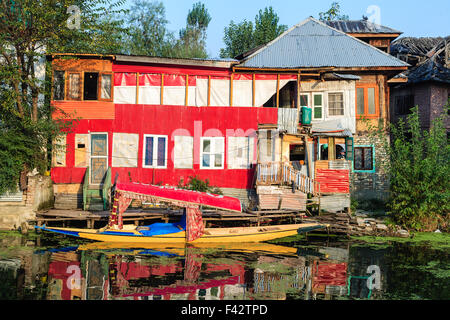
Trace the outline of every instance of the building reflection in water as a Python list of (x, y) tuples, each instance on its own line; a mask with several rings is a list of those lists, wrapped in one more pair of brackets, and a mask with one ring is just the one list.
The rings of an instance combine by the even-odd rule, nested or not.
[[(25, 286), (40, 289), (41, 295), (32, 298), (52, 300), (113, 300), (117, 299), (142, 300), (221, 300), (305, 299), (367, 298), (372, 293), (367, 289), (366, 282), (368, 275), (366, 271), (368, 265), (385, 263), (381, 257), (375, 257), (372, 251), (363, 252), (357, 248), (309, 247), (307, 249), (272, 246), (270, 250), (253, 252), (249, 250), (243, 252), (238, 250), (185, 248), (170, 251), (160, 251), (147, 249), (81, 250), (77, 247), (37, 252), (26, 257), (21, 261), (29, 261), (25, 267), (18, 267), (18, 272), (9, 273), (16, 279), (18, 291)], [(0, 266), (11, 269), (19, 263), (0, 262)], [(368, 261), (361, 261), (361, 257), (366, 256)], [(19, 299), (24, 296), (17, 295), (13, 298)], [(19, 274), (24, 280), (18, 279)]]

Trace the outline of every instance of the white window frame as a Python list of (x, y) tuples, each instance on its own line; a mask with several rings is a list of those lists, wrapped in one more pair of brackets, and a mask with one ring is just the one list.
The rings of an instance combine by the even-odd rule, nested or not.
[[(300, 92), (300, 96), (307, 96), (308, 98), (308, 105), (307, 103), (306, 107), (311, 108), (312, 108), (312, 106), (311, 93), (309, 92)], [(301, 102), (301, 97), (300, 100)], [(299, 106), (302, 107), (304, 106)]]
[[(169, 136), (165, 135), (144, 134), (143, 141), (143, 148), (142, 163), (142, 167), (145, 168), (166, 169), (167, 169), (168, 156), (168, 137)], [(163, 166), (158, 166), (157, 163), (158, 157), (157, 159), (158, 151), (158, 144), (154, 142), (159, 140), (157, 139), (160, 138), (165, 138), (165, 156), (164, 154), (165, 161), (165, 165)], [(153, 137), (154, 141), (153, 146), (153, 157), (152, 161), (153, 165), (146, 165), (145, 163), (146, 151), (146, 141), (147, 137)]]
[[(200, 169), (218, 170), (223, 169), (224, 169), (225, 159), (225, 138), (223, 137), (201, 137), (200, 146)], [(222, 163), (220, 167), (213, 166), (209, 167), (207, 167), (203, 166), (203, 155), (206, 154), (213, 155), (218, 154), (220, 153), (222, 156)], [(222, 143), (223, 149), (219, 152), (216, 152), (216, 150), (213, 150), (214, 143), (211, 142), (214, 140), (220, 140), (218, 139), (222, 140)], [(203, 144), (205, 140), (210, 140), (211, 151), (209, 152), (203, 152)], [(215, 158), (214, 156), (214, 161), (209, 162), (212, 164), (216, 163), (215, 162)]]
[[(331, 92), (327, 92), (327, 113), (328, 117), (342, 117), (346, 115), (346, 109), (345, 104), (346, 106), (345, 92), (343, 91), (329, 91)], [(341, 115), (331, 115), (330, 112), (330, 104), (329, 95), (332, 94), (342, 94), (342, 98), (343, 114)]]
[[(100, 185), (92, 183), (92, 159), (99, 158), (106, 158), (107, 171), (110, 167), (109, 166), (109, 136), (108, 132), (89, 132), (89, 159), (88, 166), (90, 167), (89, 174), (89, 183), (95, 185)], [(106, 155), (104, 156), (93, 156), (92, 153), (92, 135), (106, 135)]]
[[(312, 116), (312, 120), (323, 120), (325, 117), (325, 112), (324, 107), (325, 105), (324, 100), (325, 96), (323, 92), (312, 92), (311, 94), (311, 98)], [(320, 106), (322, 109), (322, 117), (320, 118), (316, 118), (315, 115), (315, 108), (319, 106), (316, 106), (315, 104), (314, 99), (316, 95), (320, 95), (322, 98), (322, 105)]]

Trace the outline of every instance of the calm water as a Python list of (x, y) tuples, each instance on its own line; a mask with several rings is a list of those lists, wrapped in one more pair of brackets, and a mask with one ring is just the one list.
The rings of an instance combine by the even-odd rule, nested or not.
[(375, 246), (353, 241), (322, 237), (297, 238), (293, 241), (281, 243), (222, 247), (116, 248), (102, 244), (69, 240), (62, 236), (45, 234), (22, 237), (17, 234), (0, 232), (0, 300), (122, 300), (126, 299), (171, 300), (261, 300), (368, 299), (373, 300), (450, 299), (450, 270), (448, 246), (444, 249), (425, 243), (416, 244), (394, 243)]

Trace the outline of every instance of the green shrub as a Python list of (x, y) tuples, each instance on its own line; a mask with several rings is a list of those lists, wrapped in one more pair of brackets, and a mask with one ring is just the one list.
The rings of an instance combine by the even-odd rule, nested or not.
[(446, 129), (443, 124), (447, 115), (447, 111), (433, 121), (430, 130), (423, 130), (420, 126), (418, 107), (414, 107), (406, 122), (400, 120), (397, 124), (390, 126), (391, 142), (386, 139), (386, 132), (383, 128), (371, 129), (371, 135), (384, 139), (384, 147), (391, 161), (382, 164), (390, 178), (390, 197), (387, 204), (389, 214), (395, 222), (406, 228), (423, 231), (431, 231), (437, 228), (448, 228), (448, 213), (450, 209), (450, 149), (448, 143)]

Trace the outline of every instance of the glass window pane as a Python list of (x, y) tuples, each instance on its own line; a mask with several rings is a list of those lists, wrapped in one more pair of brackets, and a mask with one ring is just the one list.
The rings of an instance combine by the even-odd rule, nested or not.
[(368, 88), (368, 112), (370, 115), (374, 115), (376, 113), (375, 104), (375, 88)]
[(329, 93), (328, 96), (329, 113), (331, 116), (344, 115), (343, 97), (343, 93)]
[(314, 106), (322, 106), (322, 95), (314, 95)]
[(210, 167), (210, 155), (208, 154), (203, 154), (202, 161), (202, 166), (208, 168)]
[(357, 96), (357, 115), (363, 115), (364, 113), (364, 88), (357, 88), (357, 92), (356, 90)]
[(153, 137), (146, 137), (146, 141), (145, 160), (145, 165), (148, 166), (152, 166), (153, 164)]
[(71, 73), (73, 74), (69, 74), (69, 83), (68, 94), (68, 98), (73, 100), (77, 100), (81, 98), (80, 85), (80, 74), (76, 73)]
[(321, 119), (322, 117), (322, 107), (315, 107), (314, 110), (314, 118), (317, 119)]
[(364, 148), (364, 169), (367, 170), (372, 170), (373, 165), (372, 152), (372, 148)]
[(165, 160), (166, 138), (162, 137), (158, 137), (157, 162), (157, 166), (160, 167), (164, 167), (165, 165)]
[(64, 100), (65, 77), (65, 72), (63, 71), (54, 71), (54, 78), (53, 99), (56, 100)]
[(214, 166), (217, 167), (222, 167), (222, 154), (215, 154), (215, 161)]
[(211, 152), (211, 141), (209, 140), (203, 140), (203, 152)]
[(360, 170), (363, 169), (363, 149), (361, 148), (354, 148), (354, 167), (356, 170)]
[(109, 74), (102, 74), (101, 79), (101, 99), (111, 99), (111, 75)]
[(309, 106), (308, 95), (300, 95), (300, 106)]
[(107, 154), (107, 135), (105, 134), (92, 134), (91, 137), (91, 155), (94, 156), (106, 156)]
[(213, 140), (214, 142), (214, 152), (221, 152), (219, 153), (223, 152), (224, 148), (223, 143), (223, 139), (219, 138), (217, 138)]

